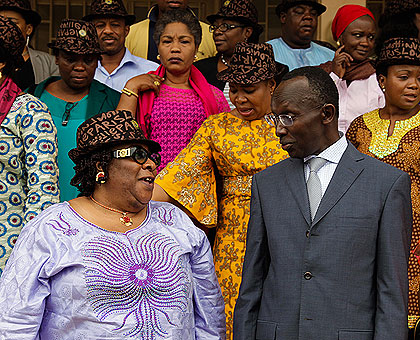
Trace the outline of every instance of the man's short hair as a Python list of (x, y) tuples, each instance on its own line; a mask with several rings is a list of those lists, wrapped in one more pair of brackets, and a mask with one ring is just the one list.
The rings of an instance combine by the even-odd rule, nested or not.
[(336, 115), (338, 118), (339, 110), (339, 96), (337, 88), (334, 82), (331, 78), (327, 72), (318, 67), (311, 66), (307, 66), (292, 70), (283, 77), (282, 81), (293, 79), (297, 77), (305, 77), (308, 81), (310, 90), (313, 97), (314, 102), (320, 105), (329, 104), (333, 104), (336, 109)]

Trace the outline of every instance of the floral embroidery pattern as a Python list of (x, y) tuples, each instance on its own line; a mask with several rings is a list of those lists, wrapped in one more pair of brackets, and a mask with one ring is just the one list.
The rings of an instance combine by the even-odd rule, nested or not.
[(79, 231), (77, 228), (73, 228), (68, 222), (64, 220), (63, 216), (63, 212), (59, 214), (59, 220), (61, 221), (56, 220), (52, 220), (51, 223), (45, 223), (48, 225), (55, 229), (55, 230), (60, 231), (65, 235), (68, 236), (72, 236), (76, 235)]
[(113, 314), (125, 314), (121, 326), (114, 330), (121, 330), (125, 325), (128, 318), (135, 321), (135, 326), (123, 335), (138, 336), (144, 340), (154, 340), (158, 336), (164, 336), (168, 334), (163, 328), (161, 322), (162, 318), (172, 325), (176, 326), (171, 320), (168, 312), (173, 309), (181, 311), (187, 309), (190, 283), (186, 273), (181, 265), (179, 257), (181, 253), (180, 248), (174, 240), (169, 237), (159, 233), (151, 233), (141, 237), (135, 245), (129, 245), (110, 237), (105, 236), (97, 237), (85, 244), (83, 255), (86, 266), (85, 276), (89, 300), (97, 317), (102, 321)]

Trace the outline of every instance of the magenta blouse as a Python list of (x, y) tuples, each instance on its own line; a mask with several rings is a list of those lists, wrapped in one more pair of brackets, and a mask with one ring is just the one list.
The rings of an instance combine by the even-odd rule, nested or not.
[[(181, 89), (175, 88), (162, 84), (160, 88), (160, 93), (154, 100), (150, 122), (151, 133), (149, 138), (160, 143), (162, 150), (162, 162), (158, 170), (159, 171), (165, 167), (167, 163), (173, 160), (177, 155), (189, 142), (206, 118), (206, 114), (201, 100), (197, 93), (192, 89)], [(214, 86), (211, 86), (219, 108), (219, 113), (224, 112), (231, 112), (230, 108), (222, 92)]]

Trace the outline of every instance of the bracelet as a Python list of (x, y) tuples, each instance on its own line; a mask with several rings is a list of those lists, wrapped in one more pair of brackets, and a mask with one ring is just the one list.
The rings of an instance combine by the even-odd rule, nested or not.
[(137, 98), (139, 97), (138, 94), (131, 90), (125, 87), (120, 91), (123, 93), (127, 95), (127, 96), (131, 96), (132, 95), (136, 97)]

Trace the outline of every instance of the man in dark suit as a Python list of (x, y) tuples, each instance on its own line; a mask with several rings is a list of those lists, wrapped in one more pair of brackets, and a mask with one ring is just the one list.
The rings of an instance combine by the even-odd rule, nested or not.
[(241, 286), (234, 314), (234, 340), (272, 339), (293, 340), (401, 340), (407, 339), (407, 308), (408, 290), (407, 267), (412, 224), (409, 176), (400, 170), (360, 153), (339, 133), (337, 128), (338, 98), (337, 89), (328, 74), (318, 68), (304, 67), (293, 71), (286, 75), (273, 96), (271, 118), (282, 146), (292, 157), (255, 175), (252, 184), (251, 215), (248, 228), (247, 245)]

